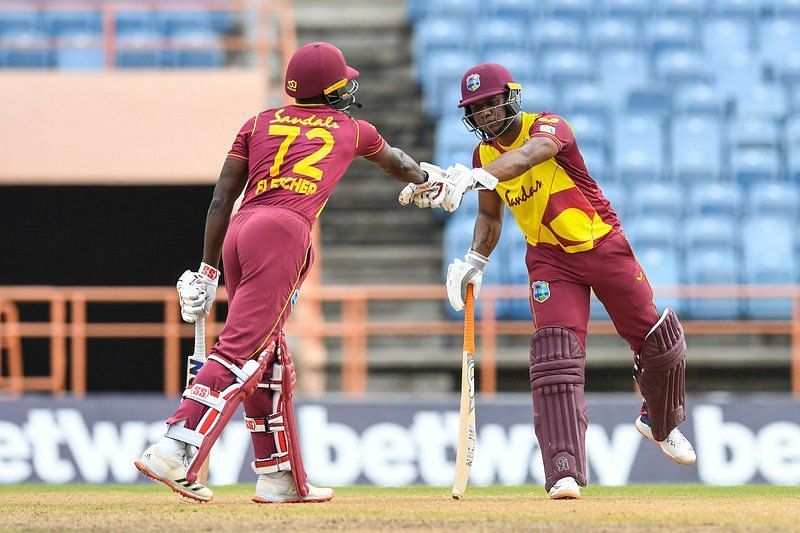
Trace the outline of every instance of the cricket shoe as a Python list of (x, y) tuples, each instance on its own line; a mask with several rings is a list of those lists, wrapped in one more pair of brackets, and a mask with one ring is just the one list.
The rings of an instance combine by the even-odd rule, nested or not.
[(189, 482), (186, 478), (186, 458), (185, 451), (179, 451), (172, 455), (164, 455), (159, 452), (158, 445), (154, 444), (145, 450), (141, 458), (134, 462), (137, 469), (145, 475), (156, 481), (163, 483), (185, 500), (204, 503), (212, 500), (213, 492), (202, 484)]
[(677, 427), (670, 432), (665, 440), (661, 441), (657, 441), (653, 436), (649, 421), (640, 415), (635, 422), (635, 426), (639, 433), (645, 438), (658, 444), (665, 455), (675, 462), (684, 465), (692, 465), (696, 460), (696, 454), (691, 444), (688, 440), (680, 431)]
[(309, 489), (308, 494), (302, 498), (298, 496), (292, 472), (287, 471), (265, 474), (260, 474), (257, 482), (255, 495), (251, 500), (256, 503), (312, 503), (325, 502), (331, 500), (334, 495), (333, 489), (327, 488), (317, 487), (309, 483), (308, 485)]
[(551, 499), (555, 500), (564, 499), (581, 499), (580, 491), (580, 487), (573, 477), (565, 477), (556, 481), (554, 485), (550, 489), (548, 493)]

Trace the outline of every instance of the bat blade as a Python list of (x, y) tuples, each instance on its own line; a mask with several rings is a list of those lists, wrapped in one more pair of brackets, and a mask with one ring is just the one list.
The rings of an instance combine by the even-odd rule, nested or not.
[(461, 500), (465, 494), (469, 476), (474, 458), (477, 442), (475, 406), (475, 388), (474, 384), (475, 362), (474, 321), (474, 300), (472, 286), (468, 284), (465, 311), (464, 347), (462, 354), (462, 371), (459, 424), (454, 480), (452, 488), (452, 498)]

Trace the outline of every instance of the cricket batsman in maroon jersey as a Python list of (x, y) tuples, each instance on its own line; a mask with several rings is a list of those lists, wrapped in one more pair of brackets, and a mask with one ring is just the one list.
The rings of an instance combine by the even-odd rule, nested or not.
[(588, 422), (584, 395), (585, 342), (589, 317), (591, 288), (605, 306), (620, 336), (628, 342), (634, 354), (634, 374), (643, 397), (643, 407), (634, 425), (644, 437), (657, 442), (668, 457), (681, 464), (691, 464), (697, 459), (691, 445), (677, 427), (685, 420), (684, 397), (686, 344), (679, 320), (670, 308), (659, 314), (653, 302), (653, 291), (624, 234), (616, 213), (588, 172), (570, 125), (560, 116), (549, 113), (527, 113), (520, 110), (521, 88), (503, 66), (485, 62), (466, 71), (461, 83), (465, 125), (482, 140), (474, 152), (472, 171), (462, 165), (449, 169), (442, 207), (451, 211), (458, 207), (465, 191), (488, 177), (499, 181), (493, 190), (481, 191), (472, 245), (464, 260), (455, 259), (448, 269), (447, 286), (449, 301), (455, 310), (463, 309), (467, 283), (473, 284), (476, 297), (490, 254), (500, 238), (505, 203), (527, 239), (526, 263), (531, 287), (530, 300), (534, 325), (530, 354), (530, 379), (534, 409), (534, 423), (546, 474), (545, 488), (553, 499), (580, 498), (580, 486), (586, 486), (585, 432)]
[[(311, 228), (352, 161), (358, 156), (368, 159), (398, 181), (409, 183), (406, 189), (420, 208), (430, 205), (425, 192), (428, 171), (441, 176), (440, 168), (422, 163), (422, 167), (399, 149), (390, 147), (371, 124), (351, 117), (348, 110), (355, 102), (358, 72), (347, 65), (341, 51), (329, 43), (315, 42), (300, 48), (292, 57), (286, 70), (285, 91), (296, 103), (258, 113), (242, 126), (223, 166), (206, 219), (203, 260), (197, 272), (187, 270), (178, 281), (182, 318), (191, 323), (211, 310), (219, 277), (218, 263), (222, 254), (229, 300), (228, 318), (218, 340), (175, 413), (167, 420), (168, 428), (161, 440), (146, 450), (135, 466), (146, 475), (165, 484), (184, 498), (204, 502), (212, 500), (212, 491), (197, 482), (198, 471), (213, 444), (240, 403), (244, 403), (246, 428), (251, 432), (256, 457), (251, 466), (258, 476), (254, 502), (263, 503), (328, 501), (333, 497), (333, 490), (308, 484), (301, 455), (292, 400), (295, 372), (282, 329), (298, 297), (299, 291), (313, 261)], [(230, 220), (233, 204), (244, 188), (245, 194), (240, 211)]]

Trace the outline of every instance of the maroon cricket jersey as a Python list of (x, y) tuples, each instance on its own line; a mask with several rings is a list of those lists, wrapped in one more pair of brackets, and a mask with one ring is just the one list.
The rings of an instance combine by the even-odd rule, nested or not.
[(318, 217), (332, 193), (355, 157), (360, 156), (367, 157), (378, 153), (383, 149), (385, 141), (370, 123), (357, 119), (323, 104), (293, 104), (278, 108), (265, 110), (246, 122), (237, 135), (227, 158), (248, 161), (249, 175), (242, 207), (261, 205), (287, 208), (302, 214), (313, 222)]

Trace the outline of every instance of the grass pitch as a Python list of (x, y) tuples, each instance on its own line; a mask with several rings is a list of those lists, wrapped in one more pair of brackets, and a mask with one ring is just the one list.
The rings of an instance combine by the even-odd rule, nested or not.
[(694, 485), (651, 485), (620, 487), (588, 487), (581, 501), (550, 501), (539, 486), (468, 488), (466, 500), (458, 501), (451, 499), (448, 488), (413, 487), (407, 488), (383, 488), (359, 487), (339, 488), (333, 501), (328, 503), (296, 505), (258, 505), (250, 502), (253, 485), (239, 485), (217, 488), (214, 502), (207, 504), (184, 504), (165, 487), (154, 484), (128, 486), (65, 485), (59, 486), (31, 485), (0, 486), (0, 531), (70, 530), (225, 531), (335, 530), (364, 531), (388, 530), (537, 531), (584, 529), (588, 531), (641, 530), (705, 531), (800, 530), (800, 487), (747, 486), (743, 487), (709, 487)]

